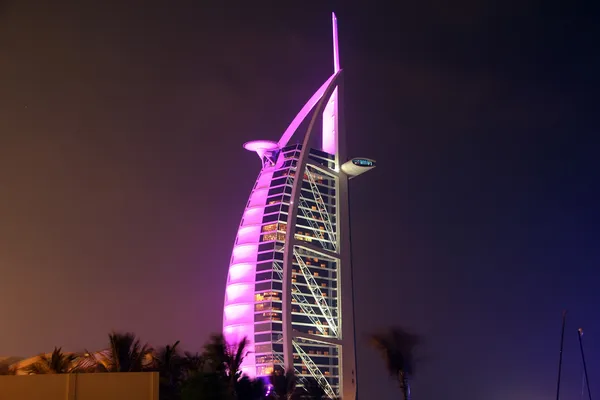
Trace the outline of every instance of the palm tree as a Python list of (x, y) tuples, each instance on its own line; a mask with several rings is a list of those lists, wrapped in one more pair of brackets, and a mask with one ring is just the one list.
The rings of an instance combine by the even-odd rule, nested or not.
[(187, 380), (193, 376), (203, 372), (204, 371), (205, 359), (202, 354), (198, 353), (184, 352), (184, 356), (182, 359), (182, 375), (183, 380)]
[(242, 376), (236, 383), (236, 390), (237, 400), (261, 400), (265, 399), (266, 394), (267, 390), (265, 383), (260, 377), (255, 379), (251, 379), (247, 376)]
[(404, 400), (410, 400), (410, 380), (414, 374), (415, 360), (415, 349), (422, 339), (419, 336), (408, 332), (401, 328), (391, 328), (388, 332), (371, 335), (371, 344), (380, 352), (386, 363), (386, 367), (391, 376), (397, 380), (403, 395)]
[(241, 376), (241, 365), (248, 352), (247, 350), (248, 342), (247, 338), (243, 338), (238, 344), (229, 344), (221, 333), (212, 336), (205, 348), (204, 354), (206, 359), (211, 365), (215, 372), (222, 376), (225, 380), (235, 398), (235, 384)]
[(297, 378), (293, 370), (291, 371), (286, 371), (280, 366), (278, 365), (274, 367), (273, 373), (270, 376), (270, 381), (273, 388), (273, 394), (276, 399), (282, 399), (291, 400), (293, 397), (296, 391)]
[(181, 395), (181, 400), (230, 400), (234, 398), (223, 377), (215, 372), (205, 371), (193, 375), (184, 382), (182, 386)]
[[(280, 366), (275, 366), (273, 372), (269, 377), (272, 388), (271, 398), (278, 400), (322, 400), (326, 394), (323, 389), (314, 378), (298, 378), (293, 371), (286, 371)], [(297, 385), (301, 382), (301, 386)]]
[(62, 374), (71, 372), (75, 369), (75, 365), (74, 361), (78, 358), (73, 354), (66, 354), (62, 352), (60, 348), (55, 347), (54, 351), (50, 355), (44, 354), (40, 354), (35, 362), (24, 368), (25, 371), (29, 374)]
[(158, 351), (154, 356), (154, 363), (155, 369), (159, 372), (160, 380), (160, 399), (167, 399), (178, 398), (179, 387), (183, 376), (183, 359), (180, 355), (177, 348), (180, 342), (176, 341), (172, 346), (168, 345)]
[(155, 367), (162, 376), (168, 378), (169, 382), (174, 383), (180, 379), (182, 371), (183, 359), (180, 355), (177, 347), (181, 341), (177, 341), (172, 345), (168, 345), (160, 349), (153, 355)]
[(153, 356), (153, 349), (147, 344), (142, 345), (139, 339), (132, 333), (118, 333), (114, 332), (109, 335), (110, 348), (96, 353), (87, 353), (95, 364), (97, 370), (109, 372), (138, 372), (150, 369), (154, 361)]

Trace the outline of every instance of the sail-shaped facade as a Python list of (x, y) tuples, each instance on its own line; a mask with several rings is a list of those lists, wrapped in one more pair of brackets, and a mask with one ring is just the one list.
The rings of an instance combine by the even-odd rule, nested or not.
[[(334, 73), (307, 102), (278, 141), (259, 140), (246, 143), (244, 147), (259, 154), (262, 166), (245, 208), (233, 248), (227, 281), (222, 329), (228, 342), (233, 344), (245, 337), (250, 341), (249, 352), (242, 365), (242, 372), (250, 376), (268, 376), (278, 369), (295, 372), (301, 383), (307, 379), (314, 379), (330, 398), (354, 399), (356, 395), (354, 319), (348, 199), (348, 180), (375, 167), (375, 161), (365, 158), (348, 160), (345, 152), (342, 98), (343, 88), (337, 37), (337, 21), (333, 14)], [(320, 148), (310, 148), (312, 136), (321, 133)], [(308, 121), (308, 130), (300, 133), (299, 128), (304, 121)], [(290, 144), (293, 137), (296, 144)]]

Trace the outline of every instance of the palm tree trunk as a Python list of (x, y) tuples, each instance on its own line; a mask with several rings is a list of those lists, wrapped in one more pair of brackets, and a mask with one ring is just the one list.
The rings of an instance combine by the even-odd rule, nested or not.
[(405, 375), (404, 380), (404, 394), (405, 400), (411, 400), (411, 396), (410, 383), (407, 375)]
[(399, 374), (398, 379), (400, 388), (402, 392), (403, 398), (405, 400), (410, 400), (411, 396), (410, 389), (410, 385), (409, 381), (408, 376), (404, 371), (400, 371)]

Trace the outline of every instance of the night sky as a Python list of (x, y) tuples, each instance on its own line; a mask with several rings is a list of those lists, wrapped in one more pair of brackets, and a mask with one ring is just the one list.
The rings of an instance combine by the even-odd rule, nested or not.
[(80, 1), (42, 2), (9, 0), (0, 3), (0, 355), (32, 355), (59, 346), (72, 351), (104, 347), (110, 330), (132, 330), (156, 347), (180, 339), (187, 349), (199, 349), (210, 333), (220, 330), (225, 281), (231, 249), (243, 208), (260, 167), (257, 156), (242, 149), (243, 142), (260, 138), (277, 140), (300, 107), (332, 72), (330, 12), (338, 14), (342, 66), (344, 70), (349, 154), (377, 159), (377, 169), (351, 182), (360, 394), (363, 400), (397, 398), (399, 391), (386, 374), (379, 356), (365, 344), (368, 332), (393, 325), (401, 325), (426, 337), (413, 389), (414, 399), (483, 400), (534, 400), (554, 397), (562, 309), (569, 309), (564, 361), (563, 400), (580, 400), (582, 371), (576, 332), (582, 326), (593, 393), (600, 392), (599, 244), (600, 236), (598, 137), (599, 12), (590, 3), (519, 0), (491, 2), (472, 0), (382, 3), (279, 2), (156, 1)]

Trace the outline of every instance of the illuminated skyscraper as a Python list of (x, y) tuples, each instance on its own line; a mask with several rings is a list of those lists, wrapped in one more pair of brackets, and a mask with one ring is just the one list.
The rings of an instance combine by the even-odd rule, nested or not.
[[(375, 167), (375, 161), (364, 158), (347, 159), (345, 148), (342, 99), (343, 87), (337, 36), (337, 21), (333, 14), (333, 55), (334, 72), (305, 104), (278, 141), (259, 140), (246, 143), (244, 147), (259, 154), (262, 167), (245, 208), (231, 257), (225, 297), (223, 331), (228, 342), (235, 343), (246, 337), (251, 341), (249, 352), (242, 366), (243, 372), (252, 377), (270, 375), (275, 368), (294, 369), (301, 380), (313, 377), (331, 398), (341, 397), (345, 400), (353, 400), (356, 395), (353, 300), (348, 199), (348, 180)], [(310, 148), (311, 136), (322, 133), (320, 148)], [(296, 132), (305, 119), (309, 124), (306, 132)], [(289, 144), (294, 135), (298, 144)]]

